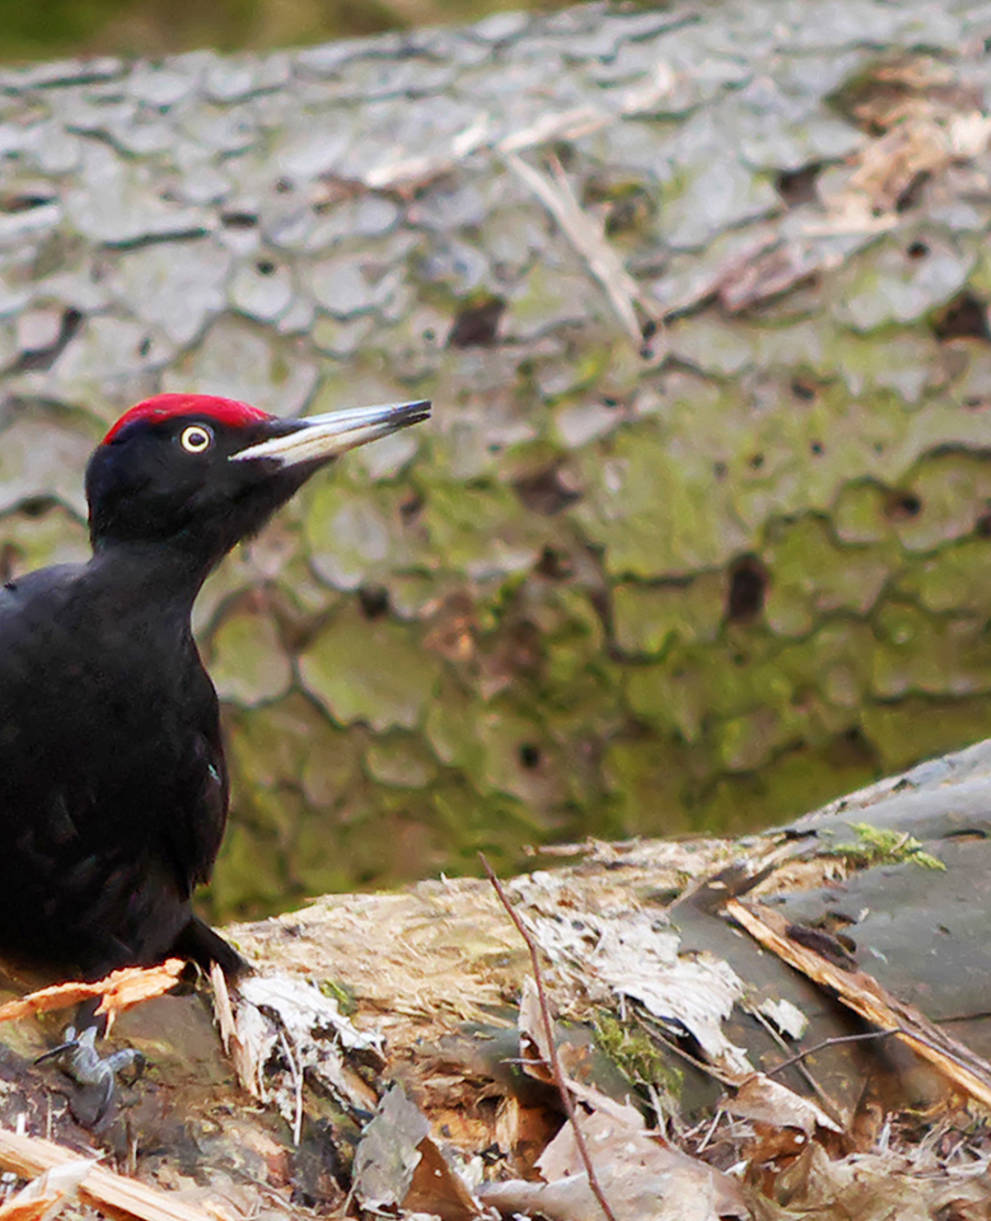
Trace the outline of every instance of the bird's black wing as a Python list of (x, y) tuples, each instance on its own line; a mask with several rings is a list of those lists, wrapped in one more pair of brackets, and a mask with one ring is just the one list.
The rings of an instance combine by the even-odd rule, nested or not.
[(178, 761), (175, 778), (174, 817), (165, 824), (166, 844), (182, 892), (187, 898), (196, 886), (209, 880), (226, 824), (229, 796), (228, 780), (219, 729), (219, 716), (216, 693), (197, 656), (196, 666), (199, 673), (195, 679), (190, 671), (191, 699), (188, 706), (190, 719), (182, 736), (187, 746), (183, 758)]
[(83, 568), (63, 567), (39, 571), (0, 591), (0, 881), (0, 949), (92, 973), (128, 962), (149, 961), (168, 951), (191, 918), (189, 896), (194, 886), (208, 876), (223, 833), (227, 807), (227, 783), (220, 743), (216, 696), (188, 635), (160, 641), (139, 616), (128, 622), (113, 607), (102, 607)]

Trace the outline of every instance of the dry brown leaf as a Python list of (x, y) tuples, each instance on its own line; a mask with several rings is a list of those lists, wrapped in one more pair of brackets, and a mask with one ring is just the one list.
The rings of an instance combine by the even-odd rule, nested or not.
[[(953, 1204), (959, 1216), (963, 1207), (986, 1205), (991, 1193), (987, 1173), (973, 1173), (981, 1167), (969, 1168), (958, 1176), (929, 1175), (922, 1177), (910, 1172), (910, 1163), (896, 1155), (856, 1155), (833, 1161), (821, 1146), (811, 1141), (793, 1163), (777, 1176), (770, 1194), (757, 1196), (751, 1203), (756, 1221), (797, 1221), (801, 1218), (829, 1221), (929, 1221), (935, 1216), (948, 1216), (942, 1210)], [(987, 1217), (979, 1211), (970, 1216)]]
[(798, 1129), (808, 1137), (813, 1135), (817, 1126), (840, 1134), (843, 1129), (814, 1101), (800, 1096), (785, 1086), (761, 1074), (756, 1074), (740, 1085), (735, 1094), (723, 1101), (722, 1106), (729, 1114), (758, 1121), (777, 1127), (790, 1127)]
[(410, 1187), (403, 1201), (403, 1209), (408, 1212), (440, 1217), (442, 1221), (470, 1221), (481, 1214), (480, 1207), (457, 1172), (451, 1167), (434, 1141), (428, 1136), (417, 1146), (421, 1159), (414, 1171)]
[(401, 1085), (392, 1086), (380, 1100), (374, 1116), (365, 1128), (355, 1153), (353, 1173), (353, 1190), (356, 1200), (369, 1210), (392, 1209), (400, 1206), (411, 1186), (415, 1169), (422, 1156), (419, 1146), (429, 1133), (429, 1122), (415, 1103), (408, 1098)]
[(353, 1188), (356, 1199), (370, 1211), (400, 1207), (406, 1212), (423, 1213), (441, 1217), (443, 1221), (469, 1221), (481, 1211), (464, 1182), (449, 1164), (429, 1134), (429, 1122), (414, 1102), (407, 1097), (401, 1085), (391, 1087), (379, 1103), (374, 1117), (366, 1127), (356, 1150)]
[[(618, 1221), (717, 1221), (718, 1217), (749, 1217), (738, 1183), (716, 1169), (658, 1141), (645, 1131), (638, 1113), (632, 1111), (640, 1125), (619, 1120), (616, 1116), (597, 1113), (578, 1117), (604, 1195)], [(517, 1180), (487, 1185), (478, 1192), (483, 1201), (506, 1215), (516, 1212), (538, 1213), (555, 1221), (601, 1221), (602, 1212), (590, 1188), (571, 1125), (564, 1126), (538, 1162), (538, 1167), (551, 1181), (540, 1183)]]

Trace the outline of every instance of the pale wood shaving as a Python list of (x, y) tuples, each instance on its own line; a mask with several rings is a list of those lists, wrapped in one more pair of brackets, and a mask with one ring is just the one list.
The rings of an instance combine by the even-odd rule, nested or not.
[[(79, 1197), (86, 1203), (111, 1216), (123, 1215), (147, 1221), (208, 1221), (206, 1213), (167, 1193), (99, 1166), (92, 1166), (79, 1187)], [(54, 1168), (91, 1160), (51, 1141), (0, 1129), (0, 1166), (24, 1178), (34, 1178)]]

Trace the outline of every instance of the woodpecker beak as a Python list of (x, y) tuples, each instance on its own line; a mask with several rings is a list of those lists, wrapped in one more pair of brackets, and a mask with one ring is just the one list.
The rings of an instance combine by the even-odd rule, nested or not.
[(233, 461), (267, 459), (287, 467), (303, 463), (327, 461), (368, 442), (373, 441), (421, 421), (430, 415), (430, 401), (423, 400), (414, 402), (348, 409), (296, 420), (277, 421), (278, 433), (231, 455)]

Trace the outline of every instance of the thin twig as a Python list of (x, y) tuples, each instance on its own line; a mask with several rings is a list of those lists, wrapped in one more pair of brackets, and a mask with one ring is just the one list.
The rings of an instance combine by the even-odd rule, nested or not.
[(625, 90), (618, 98), (619, 105), (583, 105), (540, 114), (527, 126), (501, 134), (499, 125), (484, 111), (476, 115), (459, 131), (452, 136), (447, 146), (423, 155), (386, 159), (363, 173), (360, 179), (366, 187), (377, 190), (410, 190), (449, 172), (472, 155), (517, 153), (563, 140), (573, 140), (620, 123), (625, 118), (652, 112), (676, 87), (676, 74), (665, 62), (658, 62), (642, 82)]
[[(886, 1039), (892, 1035), (907, 1032), (898, 1027), (889, 1029), (865, 1032), (843, 1036), (835, 1036), (827, 1038), (803, 1050), (774, 1066), (764, 1070), (766, 1076), (773, 1076), (823, 1049), (836, 1045), (861, 1041)], [(915, 1034), (912, 1038), (919, 1038)]]
[[(799, 1058), (796, 1062), (800, 1074), (821, 1104), (833, 1120), (842, 1126), (847, 1126), (839, 1105), (819, 1083)], [(776, 1043), (780, 1050), (787, 1052), (788, 1045), (766, 1016), (757, 1009), (750, 1009), (750, 1013), (756, 1020), (762, 1024), (771, 1039)]]
[(303, 1079), (302, 1070), (284, 1025), (280, 1021), (279, 1039), (289, 1067), (294, 1093), (294, 1117), (292, 1130), (294, 1146), (298, 1147), (300, 1143), (303, 1117)]
[(543, 982), (538, 946), (512, 905), (502, 885), (489, 864), (484, 854), (479, 853), (482, 866), (500, 901), (528, 948), (537, 992), (549, 1063), (552, 1074), (574, 1134), (578, 1153), (587, 1173), (589, 1186), (607, 1221), (616, 1221), (616, 1217), (605, 1197), (595, 1172), (583, 1134), (577, 1120), (572, 1096), (561, 1067), (554, 1038), (553, 1025)]
[(714, 1114), (711, 1122), (701, 1142), (695, 1150), (695, 1155), (699, 1157), (708, 1145), (718, 1124), (723, 1112), (721, 1107), (717, 1107)]

